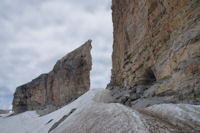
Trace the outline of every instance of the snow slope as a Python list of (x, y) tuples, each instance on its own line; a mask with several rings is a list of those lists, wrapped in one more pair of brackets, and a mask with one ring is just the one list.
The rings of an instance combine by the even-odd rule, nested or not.
[(7, 117), (0, 117), (0, 132), (5, 133), (47, 133), (51, 129), (53, 133), (130, 133), (134, 132), (137, 133), (145, 133), (152, 132), (156, 133), (165, 132), (176, 132), (195, 133), (200, 132), (200, 106), (181, 104), (176, 105), (174, 104), (169, 104), (155, 105), (145, 109), (141, 110), (134, 110), (132, 109), (117, 103), (113, 103), (113, 100), (108, 90), (102, 89), (92, 89), (83, 95), (73, 102), (56, 111), (44, 116), (40, 116), (34, 111), (29, 111), (15, 116)]

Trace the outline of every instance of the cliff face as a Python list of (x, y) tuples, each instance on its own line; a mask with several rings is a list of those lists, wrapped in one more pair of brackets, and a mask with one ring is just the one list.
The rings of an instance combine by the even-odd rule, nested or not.
[(17, 88), (14, 96), (13, 105), (13, 109), (15, 113), (20, 113), (29, 110), (36, 110), (43, 109), (47, 107), (59, 107), (68, 103), (74, 100), (87, 91), (90, 87), (90, 71), (92, 67), (92, 60), (90, 52), (91, 48), (91, 42), (90, 40), (77, 49), (63, 57), (62, 59), (58, 60), (52, 71), (47, 74), (43, 74), (29, 83), (28, 83)]
[(114, 32), (114, 40), (112, 62), (113, 67), (111, 81), (107, 88), (112, 90), (112, 95), (121, 102), (130, 106), (136, 107), (142, 103), (142, 106), (146, 106), (157, 103), (168, 102), (183, 102), (196, 104), (200, 104), (200, 0), (171, 0), (173, 1), (165, 0), (113, 0), (112, 4)]

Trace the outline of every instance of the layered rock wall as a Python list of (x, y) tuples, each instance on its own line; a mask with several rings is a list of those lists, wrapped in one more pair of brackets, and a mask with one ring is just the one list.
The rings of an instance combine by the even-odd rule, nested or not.
[(142, 100), (142, 102), (149, 101), (145, 106), (155, 103), (164, 102), (184, 102), (198, 104), (200, 103), (200, 0), (112, 0), (112, 10), (114, 30), (114, 39), (112, 61), (112, 66), (113, 64), (111, 81), (107, 88), (112, 90), (113, 96), (121, 102), (131, 106), (133, 106)]
[(14, 96), (13, 105), (13, 109), (15, 113), (20, 113), (29, 110), (38, 110), (43, 109), (47, 107), (54, 108), (59, 107), (68, 103), (74, 100), (87, 91), (90, 87), (90, 71), (92, 67), (92, 60), (90, 52), (91, 48), (91, 42), (90, 40), (79, 48), (68, 54), (64, 57), (62, 59), (58, 60), (52, 71), (47, 74), (42, 74), (37, 78), (28, 83), (17, 88)]

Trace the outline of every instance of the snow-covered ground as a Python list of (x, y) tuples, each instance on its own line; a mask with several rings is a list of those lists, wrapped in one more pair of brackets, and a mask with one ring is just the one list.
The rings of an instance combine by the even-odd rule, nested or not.
[(34, 111), (28, 111), (24, 113), (17, 115), (9, 117), (4, 116), (0, 117), (0, 133), (47, 133), (51, 129), (53, 133), (130, 133), (145, 133), (152, 132), (156, 133), (165, 132), (182, 132), (180, 133), (200, 132), (200, 106), (181, 104), (176, 105), (172, 104), (168, 104), (156, 105), (150, 107), (142, 110), (134, 110), (130, 108), (117, 103), (113, 103), (113, 100), (108, 90), (102, 89), (92, 89), (73, 102), (56, 111), (44, 116), (40, 116)]

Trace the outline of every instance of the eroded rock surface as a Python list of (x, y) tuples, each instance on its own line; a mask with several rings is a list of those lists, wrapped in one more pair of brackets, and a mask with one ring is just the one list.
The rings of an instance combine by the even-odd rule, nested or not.
[(58, 60), (52, 71), (47, 74), (42, 74), (37, 78), (28, 83), (17, 88), (14, 96), (13, 105), (13, 109), (15, 113), (20, 113), (29, 110), (39, 110), (44, 109), (45, 113), (54, 110), (58, 107), (60, 107), (74, 100), (87, 91), (90, 87), (90, 71), (92, 67), (92, 60), (90, 50), (91, 52), (91, 41), (89, 40), (79, 48), (68, 54), (64, 57), (62, 59)]
[(200, 0), (175, 0), (171, 1), (167, 0), (113, 0), (112, 4), (114, 32), (114, 40), (112, 60), (113, 65), (111, 81), (107, 88), (112, 90), (112, 95), (122, 103), (134, 107), (134, 105), (141, 106), (137, 103), (143, 103), (142, 107), (159, 103), (178, 102), (185, 103), (200, 104)]

